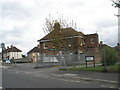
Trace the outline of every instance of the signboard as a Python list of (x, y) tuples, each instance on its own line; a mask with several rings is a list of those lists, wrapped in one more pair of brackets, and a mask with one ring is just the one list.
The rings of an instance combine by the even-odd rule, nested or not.
[(86, 56), (86, 60), (89, 61), (94, 60), (94, 56)]
[(87, 62), (91, 62), (92, 61), (94, 65), (95, 68), (95, 63), (94, 56), (85, 56), (86, 64), (86, 68), (87, 66)]

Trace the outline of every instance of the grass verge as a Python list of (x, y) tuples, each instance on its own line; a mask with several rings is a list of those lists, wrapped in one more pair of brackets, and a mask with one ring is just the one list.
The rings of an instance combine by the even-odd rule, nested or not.
[[(106, 69), (105, 68), (104, 66), (97, 66), (95, 67), (86, 67), (72, 68), (68, 68), (58, 69), (61, 70), (66, 70), (79, 71), (93, 71), (102, 72)], [(119, 65), (116, 65), (112, 66), (106, 67), (107, 72), (118, 72), (119, 69), (120, 71), (120, 66)]]

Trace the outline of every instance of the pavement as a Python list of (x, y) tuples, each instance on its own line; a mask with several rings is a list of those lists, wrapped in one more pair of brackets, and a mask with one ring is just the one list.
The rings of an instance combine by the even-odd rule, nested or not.
[[(116, 87), (119, 87), (120, 83), (118, 85), (118, 73), (101, 72), (85, 71), (65, 71), (59, 70), (59, 67), (51, 67), (41, 68), (35, 69), (33, 68), (37, 65), (34, 63), (25, 63), (23, 64), (18, 64), (14, 67), (8, 66), (4, 66), (4, 68), (12, 69), (16, 71), (16, 73), (20, 72), (23, 73), (36, 76), (47, 77), (52, 77), (63, 80), (73, 80), (77, 82), (84, 81), (90, 82), (91, 81), (95, 81), (99, 82), (112, 84), (114, 86), (119, 85)], [(79, 67), (85, 67), (83, 66), (85, 65), (81, 66)]]

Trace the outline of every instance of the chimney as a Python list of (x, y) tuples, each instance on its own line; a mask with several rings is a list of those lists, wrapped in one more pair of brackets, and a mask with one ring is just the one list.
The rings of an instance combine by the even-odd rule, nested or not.
[(117, 46), (120, 46), (120, 43), (117, 43)]
[(9, 49), (9, 46), (7, 46), (7, 49)]
[(54, 25), (54, 30), (60, 30), (60, 26), (59, 22), (56, 21)]
[(13, 48), (13, 45), (11, 45), (11, 48)]
[(104, 42), (100, 41), (100, 45), (104, 44), (102, 43)]
[(40, 45), (38, 43), (37, 47), (40, 48)]

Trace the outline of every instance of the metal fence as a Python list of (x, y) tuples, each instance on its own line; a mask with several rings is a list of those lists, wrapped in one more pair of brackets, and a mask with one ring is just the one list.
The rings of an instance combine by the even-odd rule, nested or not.
[(36, 66), (39, 67), (45, 67), (49, 66), (47, 67), (52, 66), (58, 66), (56, 65), (62, 66), (77, 65), (78, 64), (85, 63), (85, 54), (65, 54), (53, 55), (43, 54), (39, 54), (37, 58)]

